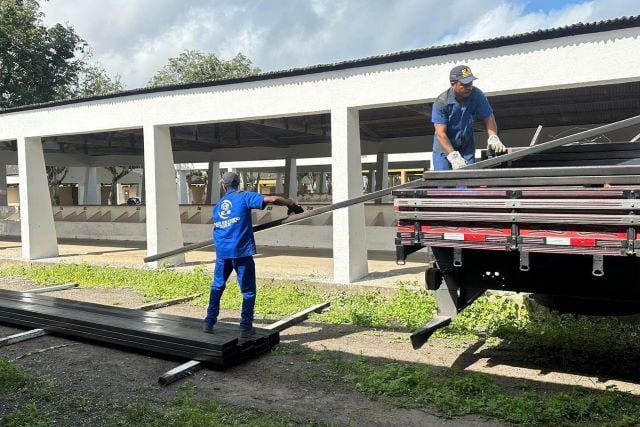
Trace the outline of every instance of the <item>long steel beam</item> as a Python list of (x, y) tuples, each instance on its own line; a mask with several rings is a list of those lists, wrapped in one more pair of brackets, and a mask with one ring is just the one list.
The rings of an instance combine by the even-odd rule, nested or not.
[(640, 115), (636, 116), (581, 132), (533, 146), (508, 154), (485, 160), (468, 166), (463, 169), (483, 169), (499, 165), (511, 161), (519, 159), (528, 155), (541, 152), (546, 151), (552, 148), (579, 141), (592, 137), (601, 135), (605, 133), (633, 126), (640, 124)]
[[(486, 169), (510, 161), (522, 158), (528, 155), (541, 152), (570, 143), (578, 141), (612, 131), (635, 125), (640, 124), (640, 115), (589, 130), (516, 151), (512, 153), (482, 161), (456, 171), (438, 172), (426, 172), (424, 178), (414, 181), (363, 195), (289, 217), (258, 225), (253, 227), (253, 231), (257, 232), (297, 222), (342, 208), (348, 207), (390, 195), (392, 191), (424, 185), (430, 179), (436, 179), (438, 173), (455, 174), (471, 170)], [(205, 241), (195, 243), (161, 253), (148, 256), (143, 259), (145, 263), (159, 260), (213, 245), (214, 241), (210, 239)], [(599, 173), (591, 173), (595, 175), (609, 174), (604, 167), (599, 167)], [(450, 184), (441, 183), (437, 185), (469, 185), (461, 182)], [(450, 181), (457, 179), (456, 175), (450, 175), (445, 178)], [(468, 178), (471, 176), (461, 176), (457, 178)], [(491, 185), (489, 184), (476, 184), (480, 185)], [(630, 182), (624, 181), (625, 185)]]

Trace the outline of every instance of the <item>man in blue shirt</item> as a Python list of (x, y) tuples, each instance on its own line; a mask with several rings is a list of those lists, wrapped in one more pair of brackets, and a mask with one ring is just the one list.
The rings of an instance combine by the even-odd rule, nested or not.
[(467, 65), (460, 65), (453, 68), (450, 73), (450, 81), (451, 87), (440, 95), (433, 104), (432, 115), (435, 130), (433, 152), (433, 162), (434, 170), (444, 170), (459, 169), (475, 162), (475, 149), (473, 125), (475, 119), (482, 119), (485, 123), (489, 138), (487, 148), (497, 154), (507, 151), (497, 134), (497, 124), (491, 107), (487, 98), (479, 88), (473, 86), (473, 81), (477, 79)]
[(216, 260), (213, 279), (210, 292), (209, 304), (204, 322), (204, 331), (212, 334), (219, 312), (220, 300), (231, 272), (235, 270), (243, 298), (240, 326), (240, 337), (246, 338), (256, 333), (253, 327), (254, 308), (256, 296), (256, 285), (255, 264), (252, 256), (257, 252), (253, 233), (251, 213), (252, 209), (263, 209), (268, 204), (288, 206), (288, 214), (297, 214), (305, 211), (292, 200), (277, 196), (267, 196), (253, 192), (238, 191), (240, 179), (237, 173), (227, 171), (222, 178), (222, 184), (227, 192), (216, 205), (213, 210), (213, 234), (216, 251)]

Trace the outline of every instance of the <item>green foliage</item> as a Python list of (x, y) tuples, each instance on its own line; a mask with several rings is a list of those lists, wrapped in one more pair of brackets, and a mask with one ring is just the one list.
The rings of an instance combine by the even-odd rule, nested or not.
[(83, 63), (83, 66), (79, 74), (77, 83), (73, 89), (73, 97), (84, 97), (104, 95), (123, 91), (125, 88), (119, 75), (112, 78), (99, 64), (95, 64)]
[(341, 293), (331, 298), (332, 310), (322, 316), (323, 320), (333, 323), (350, 323), (360, 326), (380, 328), (390, 325), (413, 329), (423, 324), (435, 310), (435, 299), (423, 291), (411, 291), (401, 284), (396, 295), (390, 298), (383, 296), (379, 290), (370, 291), (356, 294)]
[(7, 358), (0, 358), (0, 396), (17, 391), (26, 386), (29, 381), (28, 375), (21, 369), (14, 364)]
[(35, 0), (2, 0), (0, 4), (0, 108), (10, 107), (65, 98), (69, 96), (70, 88), (76, 81), (83, 62), (75, 56), (84, 53), (86, 44), (75, 32), (72, 28), (57, 24), (47, 29), (43, 24), (39, 3)]
[(7, 414), (4, 418), (4, 426), (9, 427), (47, 427), (52, 425), (50, 417), (40, 412), (34, 403), (27, 403), (25, 410), (17, 410)]
[(194, 50), (186, 50), (177, 57), (169, 59), (168, 63), (150, 79), (148, 86), (153, 87), (186, 83), (200, 82), (219, 79), (238, 78), (260, 73), (260, 68), (254, 67), (250, 59), (240, 53), (230, 60), (225, 60), (218, 58), (214, 53), (205, 53)]
[(470, 414), (478, 414), (522, 425), (637, 425), (640, 421), (640, 399), (629, 394), (616, 391), (595, 392), (578, 389), (573, 391), (539, 396), (526, 387), (508, 393), (486, 375), (462, 373), (454, 370), (435, 372), (424, 367), (411, 364), (390, 363), (381, 367), (361, 358), (350, 362), (334, 358), (330, 370), (331, 374), (371, 397), (384, 396), (395, 398), (400, 405), (433, 410), (440, 416), (447, 418), (458, 417)]
[(90, 55), (86, 42), (78, 36), (72, 27), (56, 24), (48, 28), (44, 26), (39, 0), (1, 0), (0, 5), (0, 109), (63, 99), (79, 96), (99, 95), (122, 89), (119, 79), (111, 80), (100, 66), (86, 63)]
[(481, 332), (487, 336), (494, 336), (503, 337), (510, 331), (519, 331), (526, 327), (530, 321), (528, 308), (521, 303), (511, 298), (505, 297), (498, 295), (491, 295), (481, 297), (459, 314), (449, 327), (438, 332), (436, 336), (445, 336), (449, 337), (458, 336), (476, 336), (477, 332)]
[(248, 410), (220, 404), (212, 400), (195, 400), (192, 395), (187, 393), (181, 396), (169, 405), (161, 409), (154, 409), (147, 403), (136, 403), (128, 406), (123, 412), (116, 415), (110, 420), (110, 426), (136, 426), (159, 427), (172, 426), (189, 427), (246, 426), (264, 427), (271, 426), (291, 426), (299, 424), (282, 417), (262, 414), (254, 410)]
[(45, 284), (75, 282), (86, 288), (129, 288), (138, 290), (146, 297), (158, 299), (174, 298), (195, 293), (208, 291), (211, 280), (210, 276), (202, 270), (195, 270), (189, 273), (181, 273), (170, 269), (152, 270), (128, 268), (93, 266), (88, 264), (58, 264), (53, 266), (35, 265), (31, 267), (24, 265), (9, 266), (0, 271), (2, 275), (26, 277), (38, 283)]

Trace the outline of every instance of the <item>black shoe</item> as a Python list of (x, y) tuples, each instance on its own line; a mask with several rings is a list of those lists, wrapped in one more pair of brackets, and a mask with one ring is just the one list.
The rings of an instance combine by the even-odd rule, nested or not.
[(244, 330), (240, 332), (240, 338), (248, 338), (256, 334), (256, 332), (255, 328), (252, 328), (248, 330)]
[(206, 333), (213, 333), (213, 329), (214, 325), (210, 325), (205, 323), (204, 325), (203, 323), (203, 331)]

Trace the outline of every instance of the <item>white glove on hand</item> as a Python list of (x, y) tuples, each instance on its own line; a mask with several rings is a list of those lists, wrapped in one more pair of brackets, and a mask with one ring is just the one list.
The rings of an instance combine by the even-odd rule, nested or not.
[(458, 151), (453, 151), (446, 156), (451, 165), (453, 170), (459, 169), (464, 167), (468, 165), (467, 164), (465, 160), (460, 154)]
[(496, 135), (491, 135), (488, 139), (487, 144), (487, 148), (491, 150), (495, 153), (498, 154), (506, 152), (507, 150), (506, 146), (501, 142), (499, 137)]

